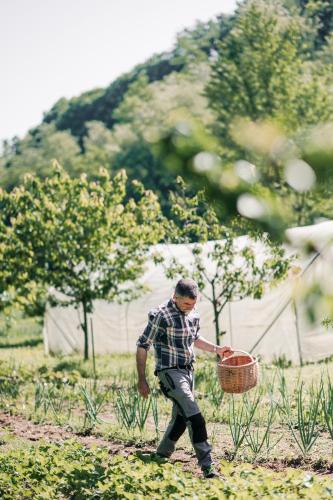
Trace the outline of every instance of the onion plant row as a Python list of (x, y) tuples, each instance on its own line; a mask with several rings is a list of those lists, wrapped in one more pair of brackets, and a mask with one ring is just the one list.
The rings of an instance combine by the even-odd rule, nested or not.
[[(195, 388), (201, 399), (205, 414), (213, 414), (215, 419), (228, 423), (233, 448), (231, 457), (236, 457), (241, 448), (250, 450), (254, 460), (261, 456), (267, 457), (283, 437), (282, 428), (287, 429), (297, 449), (306, 457), (314, 448), (320, 435), (324, 435), (333, 441), (333, 385), (329, 374), (322, 375), (316, 383), (312, 382), (306, 386), (300, 375), (290, 383), (285, 371), (281, 369), (265, 373), (258, 388), (243, 395), (227, 395), (220, 389), (217, 377), (212, 376), (211, 366), (197, 372)], [(19, 398), (25, 398), (30, 412), (29, 416), (36, 421), (53, 421), (59, 425), (77, 425), (79, 421), (84, 429), (92, 429), (98, 425), (108, 424), (112, 426), (116, 421), (120, 427), (128, 432), (139, 431), (143, 438), (147, 425), (155, 431), (156, 436), (165, 429), (160, 428), (161, 417), (172, 407), (164, 399), (158, 389), (154, 388), (147, 400), (138, 395), (134, 373), (124, 381), (120, 377), (107, 383), (95, 380), (79, 378), (77, 382), (70, 384), (64, 379), (49, 381), (38, 379), (32, 383), (15, 376), (0, 377), (0, 409), (7, 411), (14, 408)]]

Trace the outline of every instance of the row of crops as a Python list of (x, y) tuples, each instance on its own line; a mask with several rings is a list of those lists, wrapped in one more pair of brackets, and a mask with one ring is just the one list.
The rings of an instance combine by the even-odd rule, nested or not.
[(78, 499), (101, 499), (108, 500), (124, 499), (139, 500), (147, 497), (154, 499), (209, 499), (214, 500), (226, 498), (288, 498), (289, 500), (301, 498), (331, 498), (333, 491), (329, 480), (320, 480), (312, 475), (306, 474), (291, 470), (279, 475), (260, 467), (256, 468), (247, 464), (239, 465), (223, 462), (222, 466), (226, 477), (222, 481), (214, 480), (209, 482), (188, 472), (184, 472), (179, 464), (158, 464), (148, 460), (139, 454), (126, 457), (109, 457), (107, 448), (102, 447), (89, 449), (74, 441), (68, 441), (63, 444), (46, 444), (23, 450), (14, 450), (5, 454), (0, 454), (0, 495), (3, 500), (24, 499), (63, 499), (67, 498)]
[[(329, 460), (333, 449), (333, 384), (329, 372), (330, 365), (324, 365), (316, 377), (311, 377), (311, 366), (307, 371), (307, 376), (302, 380), (303, 371), (293, 372), (275, 367), (262, 368), (260, 384), (257, 389), (238, 397), (222, 393), (216, 375), (213, 359), (202, 359), (195, 371), (195, 389), (200, 406), (208, 424), (213, 445), (222, 437), (225, 455), (234, 460), (240, 454), (251, 461), (263, 460), (286, 453), (307, 458), (311, 455)], [(51, 422), (71, 429), (75, 432), (96, 432), (105, 436), (113, 436), (133, 442), (156, 442), (165, 428), (170, 412), (170, 403), (161, 395), (154, 376), (150, 376), (151, 393), (148, 399), (140, 397), (136, 388), (136, 375), (134, 367), (128, 370), (118, 369), (116, 373), (93, 379), (89, 370), (69, 370), (69, 365), (63, 362), (52, 368), (45, 365), (33, 368), (2, 361), (0, 365), (0, 409), (13, 414), (19, 413), (38, 423)]]

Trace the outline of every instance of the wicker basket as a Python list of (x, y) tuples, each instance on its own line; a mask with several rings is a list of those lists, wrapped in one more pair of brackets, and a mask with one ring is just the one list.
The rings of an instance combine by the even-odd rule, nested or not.
[(259, 376), (259, 366), (256, 358), (244, 351), (240, 350), (235, 350), (235, 353), (231, 356), (220, 360), (217, 365), (217, 372), (220, 384), (224, 392), (231, 393), (243, 393), (256, 386)]

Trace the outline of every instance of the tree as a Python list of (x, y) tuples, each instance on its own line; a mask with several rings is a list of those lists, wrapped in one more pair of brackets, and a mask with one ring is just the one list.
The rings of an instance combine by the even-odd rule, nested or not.
[(11, 146), (12, 151), (7, 154), (3, 163), (0, 174), (1, 176), (1, 185), (7, 189), (11, 189), (22, 181), (24, 176), (29, 173), (36, 174), (41, 177), (45, 177), (49, 174), (51, 167), (51, 163), (56, 157), (68, 172), (72, 171), (76, 159), (79, 155), (80, 149), (74, 137), (67, 131), (57, 131), (54, 125), (43, 124), (40, 127), (30, 130), (23, 140), (17, 142)]
[(152, 189), (159, 196), (164, 213), (170, 215), (170, 209), (167, 194), (175, 186), (174, 175), (166, 170), (163, 164), (153, 155), (151, 143), (169, 131), (179, 120), (192, 118), (196, 119), (206, 126), (213, 122), (213, 114), (208, 108), (207, 99), (202, 95), (209, 73), (209, 68), (206, 62), (193, 67), (186, 73), (173, 73), (169, 75), (162, 81), (149, 84), (147, 77), (143, 76), (131, 85), (122, 102), (114, 113), (118, 123), (112, 130), (113, 142), (110, 165), (113, 172), (120, 168), (125, 168), (130, 179), (136, 178), (142, 182), (148, 189)]
[(331, 0), (284, 0), (284, 2), (289, 8), (296, 7), (302, 15), (305, 18), (314, 25), (315, 31), (315, 46), (317, 49), (324, 45), (327, 40), (327, 38), (332, 31), (333, 27), (333, 8)]
[(318, 117), (323, 121), (332, 116), (333, 104), (331, 95), (327, 90), (327, 82), (330, 77), (328, 72), (319, 71), (316, 65), (306, 60), (305, 51), (309, 49), (305, 33), (310, 29), (302, 17), (288, 13), (280, 3), (260, 0), (249, 0), (240, 6), (236, 16), (234, 26), (219, 46), (216, 59), (212, 65), (212, 76), (207, 86), (206, 93), (209, 99), (211, 108), (215, 111), (218, 119), (217, 131), (224, 144), (239, 152), (239, 146), (232, 138), (232, 127), (236, 119), (240, 117), (255, 121), (269, 118), (280, 124), (286, 131), (291, 132), (307, 124), (311, 125), (318, 122)]
[(220, 346), (220, 338), (225, 332), (221, 330), (220, 319), (223, 309), (229, 302), (250, 297), (257, 299), (261, 298), (268, 284), (272, 286), (284, 277), (288, 268), (289, 261), (283, 258), (283, 250), (279, 247), (266, 245), (266, 254), (262, 262), (258, 254), (258, 249), (253, 243), (248, 243), (243, 246), (226, 231), (223, 240), (211, 243), (209, 252), (205, 252), (204, 247), (199, 243), (188, 246), (192, 256), (192, 262), (187, 267), (175, 259), (167, 263), (166, 276), (171, 279), (178, 277), (190, 277), (196, 280), (203, 296), (210, 302), (213, 308), (216, 343)]
[(206, 97), (202, 95), (210, 74), (208, 61), (189, 66), (187, 73), (172, 73), (159, 82), (149, 83), (147, 77), (143, 76), (130, 86), (124, 99), (115, 112), (115, 116), (118, 124), (130, 123), (134, 131), (139, 130), (144, 138), (149, 140), (150, 136), (162, 134), (175, 124), (178, 115), (184, 113), (188, 116), (192, 116), (200, 120), (207, 126), (213, 122), (214, 116), (208, 108), (208, 102)]
[[(290, 193), (294, 195), (300, 210), (304, 211), (304, 201), (308, 202), (308, 193), (316, 194), (323, 193), (321, 203), (331, 202), (332, 194), (332, 179), (333, 149), (332, 145), (333, 123), (325, 123), (306, 128), (294, 136), (285, 135), (279, 128), (268, 122), (259, 123), (248, 121), (240, 131), (244, 153), (235, 164), (224, 163), (219, 152), (220, 146), (217, 140), (200, 127), (187, 124), (177, 127), (156, 144), (155, 151), (170, 170), (178, 174), (182, 174), (192, 188), (204, 187), (209, 204), (216, 210), (222, 220), (239, 219), (243, 221), (250, 221), (254, 230), (267, 232), (273, 240), (279, 242), (288, 241), (286, 230), (294, 219), (293, 209), (295, 205), (277, 195), (275, 191), (259, 183), (260, 176), (255, 166), (246, 159), (258, 151), (269, 168), (273, 169), (278, 166), (282, 171)], [(311, 322), (315, 318), (321, 320), (333, 318), (333, 298), (331, 290), (330, 276), (325, 276), (303, 289), (303, 296)], [(310, 240), (305, 242), (300, 250), (307, 254), (318, 251), (318, 247)], [(316, 198), (316, 212), (318, 217), (323, 217), (325, 211)]]
[[(233, 27), (219, 45), (216, 60), (212, 62), (211, 77), (205, 90), (211, 105), (217, 116), (217, 124), (212, 126), (210, 131), (197, 122), (182, 120), (156, 144), (155, 151), (160, 161), (176, 174), (190, 180), (197, 190), (206, 187), (206, 192), (222, 220), (228, 223), (235, 215), (240, 214), (277, 238), (281, 238), (284, 229), (296, 224), (312, 224), (320, 217), (332, 217), (331, 194), (333, 176), (325, 176), (325, 182), (321, 181), (319, 170), (311, 171), (312, 165), (306, 166), (308, 155), (305, 150), (305, 141), (312, 137), (318, 124), (333, 119), (333, 110), (331, 64), (325, 65), (322, 58), (316, 63), (306, 58), (305, 47), (310, 43), (307, 36), (308, 24), (297, 15), (292, 15), (278, 3), (249, 0), (240, 6), (235, 16)], [(301, 183), (294, 183), (292, 178), (297, 169)], [(331, 47), (327, 46), (327, 58)]]
[[(149, 246), (162, 238), (164, 231), (158, 202), (154, 194), (146, 190), (138, 183), (135, 198), (128, 199), (126, 189), (127, 179), (123, 170), (111, 180), (105, 169), (100, 171), (97, 181), (90, 181), (83, 175), (78, 179), (72, 179), (58, 166), (52, 177), (41, 180), (34, 176), (28, 176), (21, 187), (15, 189), (9, 194), (2, 193), (2, 205), (6, 228), (1, 235), (1, 246), (3, 253), (0, 274), (5, 272), (6, 262), (11, 262), (11, 269), (15, 270), (11, 277), (11, 283), (33, 283), (42, 284), (48, 288), (48, 300), (66, 305), (73, 304), (77, 307), (81, 304), (83, 312), (84, 358), (88, 359), (88, 327), (87, 314), (92, 311), (94, 299), (116, 300), (128, 300), (136, 296), (143, 288), (139, 281), (143, 270)], [(66, 300), (59, 299), (59, 292), (66, 295)]]
[[(171, 279), (183, 277), (190, 277), (196, 280), (203, 295), (213, 306), (216, 342), (219, 346), (222, 333), (220, 322), (222, 311), (228, 302), (242, 299), (246, 297), (261, 298), (268, 284), (274, 285), (284, 277), (289, 267), (290, 260), (284, 257), (284, 251), (281, 246), (272, 244), (269, 240), (267, 235), (262, 235), (260, 245), (255, 240), (250, 241), (245, 237), (236, 240), (231, 230), (220, 225), (214, 211), (207, 204), (203, 190), (192, 197), (186, 192), (185, 184), (180, 178), (178, 181), (180, 188), (177, 194), (172, 194), (172, 209), (174, 216), (173, 229), (168, 232), (173, 235), (173, 239), (187, 243), (190, 256), (190, 262), (187, 266), (174, 257), (164, 262), (158, 254), (155, 258), (156, 262), (162, 263), (167, 277)], [(190, 243), (196, 235), (198, 243)], [(214, 238), (218, 238), (218, 241), (208, 241)]]
[(20, 247), (15, 240), (11, 225), (13, 212), (10, 208), (12, 204), (11, 195), (5, 191), (0, 190), (0, 292), (0, 312), (10, 309), (14, 304), (18, 305), (30, 316), (43, 315), (45, 307), (45, 287), (28, 279), (29, 268), (31, 263), (29, 259), (19, 260)]

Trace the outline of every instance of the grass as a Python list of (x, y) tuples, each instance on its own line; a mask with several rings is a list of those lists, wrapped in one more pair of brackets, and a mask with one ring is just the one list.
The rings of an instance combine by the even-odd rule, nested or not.
[[(8, 335), (8, 347), (0, 349), (0, 378), (5, 380), (3, 387), (4, 395), (0, 394), (0, 407), (4, 411), (23, 416), (35, 422), (47, 422), (65, 426), (76, 432), (88, 432), (105, 438), (143, 446), (148, 444), (153, 445), (160, 434), (165, 430), (170, 416), (171, 404), (158, 391), (157, 379), (153, 374), (153, 356), (149, 355), (147, 373), (150, 386), (157, 391), (156, 403), (159, 417), (157, 422), (151, 406), (146, 416), (144, 411), (132, 420), (140, 421), (140, 425), (125, 427), (119, 409), (119, 394), (129, 395), (136, 386), (135, 354), (97, 356), (98, 391), (93, 391), (93, 368), (91, 360), (83, 361), (81, 355), (65, 356), (46, 356), (41, 343), (30, 347), (9, 347), (11, 343)], [(318, 436), (304, 455), (292, 435), (299, 432), (298, 412), (300, 403), (296, 397), (302, 397), (302, 409), (306, 418), (314, 382), (319, 382), (320, 378), (333, 370), (333, 361), (326, 363), (307, 365), (301, 368), (285, 365), (286, 369), (273, 365), (262, 365), (259, 390), (260, 403), (251, 418), (250, 429), (252, 434), (237, 444), (237, 456), (234, 463), (253, 462), (272, 466), (276, 463), (285, 464), (298, 464), (305, 468), (333, 468), (333, 444), (321, 406), (316, 417), (316, 429)], [(199, 405), (206, 420), (215, 455), (220, 459), (231, 459), (235, 454), (235, 443), (232, 439), (230, 424), (232, 411), (239, 416), (245, 399), (241, 396), (221, 395), (217, 381), (214, 357), (207, 355), (198, 355), (195, 371), (195, 388)], [(283, 413), (276, 410), (273, 421), (269, 423), (272, 397), (275, 405), (281, 404), (281, 387), (282, 381), (290, 397), (288, 421)], [(187, 433), (179, 441), (178, 448), (193, 453)], [(36, 340), (41, 333), (40, 324), (34, 324), (28, 319), (29, 328)], [(240, 433), (245, 430), (247, 424), (236, 418), (234, 422)], [(19, 320), (16, 324), (15, 342), (20, 343)], [(255, 399), (255, 391), (249, 391), (248, 396), (250, 401)], [(27, 329), (22, 328), (22, 338), (28, 340)], [(266, 434), (268, 422), (270, 434), (266, 444)], [(19, 391), (12, 391), (15, 384), (19, 384)], [(298, 390), (302, 387), (301, 396)]]
[[(46, 357), (40, 345), (33, 348), (8, 349), (10, 356), (6, 358), (0, 350), (0, 375), (11, 373), (23, 373), (25, 381), (17, 398), (8, 399), (6, 409), (25, 416), (36, 421), (43, 421), (66, 424), (66, 419), (59, 419), (51, 407), (61, 408), (62, 401), (61, 389), (65, 383), (67, 394), (65, 399), (70, 400), (74, 410), (68, 423), (76, 431), (82, 430), (88, 400), (80, 397), (80, 388), (87, 383), (91, 384), (92, 368), (91, 361), (85, 362), (78, 356), (70, 357)], [(110, 391), (99, 417), (102, 420), (96, 419), (93, 432), (99, 435), (132, 442), (141, 442), (146, 438), (150, 443), (156, 435), (153, 416), (150, 410), (145, 427), (141, 433), (139, 429), (125, 431), (116, 417), (116, 403), (121, 389), (127, 391), (136, 384), (135, 367), (135, 359), (133, 355), (106, 355), (97, 357), (97, 366), (100, 377), (98, 383)], [(206, 357), (199, 357), (196, 369), (199, 381), (196, 385), (199, 405), (208, 423), (209, 433), (214, 436), (215, 451), (222, 456), (231, 456), (233, 447), (228, 426), (230, 419), (229, 413), (230, 395), (225, 395), (219, 407), (206, 394), (211, 386), (215, 371), (214, 359)], [(270, 461), (282, 457), (289, 461), (293, 457), (298, 457), (300, 453), (284, 420), (283, 415), (279, 415), (272, 425), (272, 442), (280, 441), (269, 454)], [(284, 371), (290, 394), (294, 394), (299, 379), (304, 380), (304, 394), (307, 399), (306, 388), (310, 389), (313, 380), (318, 380), (323, 372), (323, 365), (303, 367), (301, 371), (297, 368), (289, 368)], [(59, 386), (59, 401), (54, 400), (48, 413), (34, 412), (35, 390), (37, 380), (55, 386)], [(319, 456), (325, 461), (332, 461), (332, 441), (321, 422), (318, 439), (309, 452), (309, 460), (315, 461)], [(159, 428), (162, 433), (169, 419), (171, 404), (160, 394), (157, 399), (159, 417)], [(263, 422), (269, 413), (269, 397), (265, 391), (260, 400), (261, 415), (253, 415), (253, 425), (259, 427), (259, 432), (264, 432)], [(262, 370), (262, 386), (264, 391), (275, 378), (275, 397), (278, 397), (278, 369), (274, 367), (267, 367)], [(239, 452), (240, 461), (245, 457), (252, 460), (250, 448), (243, 439)], [(150, 387), (156, 386), (156, 379), (153, 374), (153, 364), (150, 358), (148, 371)], [(191, 445), (187, 436), (184, 436), (179, 445), (191, 452)], [(296, 401), (290, 404), (296, 424), (297, 408)], [(236, 395), (235, 400), (236, 409), (241, 405), (242, 398)], [(268, 455), (263, 451), (259, 457), (262, 461)], [(68, 410), (68, 406), (64, 405), (64, 415)], [(201, 371), (207, 374), (206, 378), (201, 376)], [(324, 368), (332, 369), (332, 364)]]
[(0, 349), (5, 349), (12, 348), (12, 349), (24, 347), (34, 347), (42, 344), (43, 340), (42, 333), (42, 323), (40, 319), (23, 317), (21, 313), (18, 310), (12, 309), (10, 316), (6, 315), (0, 315)]

